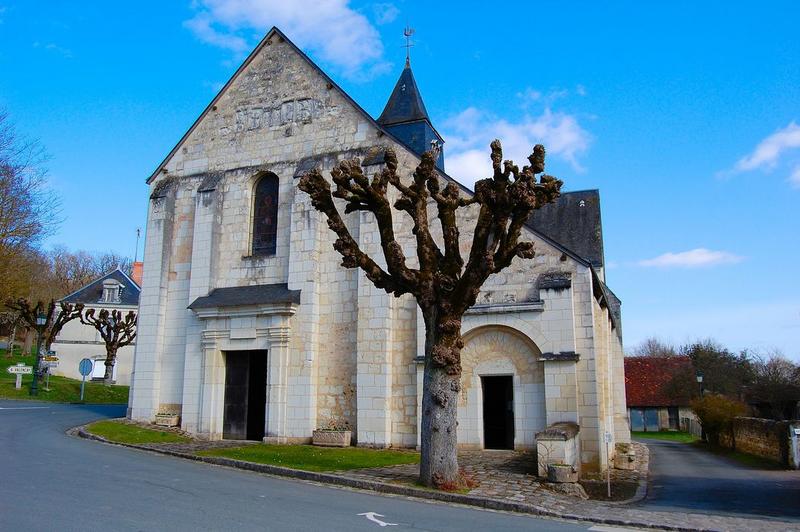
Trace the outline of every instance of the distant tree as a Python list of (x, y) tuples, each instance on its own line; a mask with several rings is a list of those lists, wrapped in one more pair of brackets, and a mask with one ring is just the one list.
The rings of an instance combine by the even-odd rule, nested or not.
[(52, 249), (48, 254), (51, 271), (51, 280), (54, 290), (58, 293), (58, 297), (62, 297), (75, 291), (95, 280), (99, 277), (119, 267), (124, 272), (130, 276), (132, 265), (131, 259), (113, 252), (97, 253), (92, 253), (80, 250), (76, 251), (70, 251), (61, 245)]
[(106, 353), (104, 383), (108, 385), (112, 383), (113, 372), (118, 350), (130, 344), (135, 340), (137, 315), (133, 310), (123, 316), (122, 312), (115, 310), (102, 309), (95, 314), (95, 309), (88, 309), (79, 317), (82, 323), (93, 327), (99, 332), (105, 343)]
[(101, 275), (118, 268), (127, 275), (131, 275), (132, 272), (133, 262), (130, 257), (124, 256), (112, 251), (102, 253), (95, 256), (95, 270)]
[[(669, 366), (671, 368), (671, 374), (668, 381), (664, 385), (664, 394), (674, 400), (676, 404), (687, 405), (700, 394), (700, 389), (696, 379), (696, 373), (693, 366), (689, 363), (685, 365), (679, 366)], [(675, 355), (676, 358), (681, 355)]]
[[(474, 303), (487, 277), (508, 267), (516, 256), (525, 259), (534, 257), (533, 242), (520, 241), (523, 227), (535, 209), (556, 199), (560, 194), (561, 181), (546, 175), (535, 177), (544, 171), (545, 149), (538, 144), (529, 158), (531, 165), (520, 169), (510, 161), (503, 161), (500, 141), (491, 143), (492, 177), (477, 181), (473, 197), (462, 197), (458, 186), (451, 181), (442, 188), (435, 166), (436, 152), (426, 152), (411, 178), (403, 182), (397, 172), (397, 157), (391, 149), (385, 151), (385, 168), (372, 177), (366, 176), (358, 159), (340, 162), (331, 172), (335, 191), (317, 168), (302, 176), (298, 188), (310, 195), (313, 207), (327, 217), (328, 227), (338, 236), (333, 248), (342, 255), (342, 267), (361, 269), (376, 287), (396, 296), (412, 294), (422, 313), (426, 332), (422, 406), (420, 482), (424, 485), (447, 489), (457, 488), (465, 483), (457, 462), (457, 409), (461, 372), (462, 316)], [(367, 211), (376, 220), (386, 270), (363, 251), (348, 229), (333, 198), (343, 200), (345, 213)], [(403, 248), (396, 238), (392, 207), (407, 214), (413, 222), (412, 231), (419, 268), (408, 267)], [(462, 243), (457, 222), (457, 209), (471, 205), (479, 206), (470, 252), (466, 265), (461, 253)], [(429, 212), (436, 212), (442, 231), (443, 251), (431, 233)]]
[(47, 186), (46, 175), (43, 165), (46, 159), (45, 152), (38, 142), (26, 139), (17, 133), (5, 110), (0, 109), (0, 302), (12, 298), (25, 297), (25, 265), (32, 251), (42, 239), (53, 231), (59, 222), (57, 197)]
[(779, 420), (793, 418), (796, 414), (797, 405), (800, 400), (800, 365), (794, 363), (786, 358), (780, 352), (776, 351), (763, 358), (757, 356), (753, 362), (754, 377), (752, 385), (747, 389), (747, 400), (758, 408), (760, 415)]
[(640, 344), (633, 348), (631, 354), (634, 356), (652, 356), (659, 357), (678, 356), (679, 354), (678, 350), (672, 345), (665, 342), (655, 337), (649, 337)]
[(747, 386), (751, 385), (754, 380), (754, 370), (751, 360), (746, 352), (734, 353), (712, 340), (707, 339), (684, 346), (680, 351), (684, 354), (689, 356), (696, 371), (703, 374), (703, 385), (706, 391), (742, 400)]

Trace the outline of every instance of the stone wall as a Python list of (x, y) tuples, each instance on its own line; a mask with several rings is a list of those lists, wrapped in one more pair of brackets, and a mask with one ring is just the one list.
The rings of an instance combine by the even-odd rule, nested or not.
[(767, 419), (746, 417), (739, 417), (734, 419), (731, 434), (720, 435), (720, 442), (723, 446), (767, 459), (788, 467), (792, 465), (790, 431), (794, 427), (800, 427), (800, 421), (779, 421)]

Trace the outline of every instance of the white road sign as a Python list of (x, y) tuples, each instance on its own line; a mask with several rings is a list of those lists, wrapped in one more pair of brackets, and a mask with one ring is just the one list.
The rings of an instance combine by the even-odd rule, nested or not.
[(32, 370), (33, 370), (32, 366), (26, 366), (22, 363), (18, 363), (17, 365), (7, 367), (7, 372), (11, 374), (32, 374)]
[(22, 363), (18, 363), (17, 365), (7, 367), (7, 372), (16, 376), (15, 389), (21, 389), (22, 383), (22, 374), (32, 374), (33, 366), (27, 366)]

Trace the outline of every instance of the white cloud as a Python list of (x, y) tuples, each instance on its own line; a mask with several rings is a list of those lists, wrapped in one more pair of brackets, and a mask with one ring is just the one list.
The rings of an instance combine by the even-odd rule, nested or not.
[(687, 251), (674, 253), (668, 252), (651, 259), (639, 261), (637, 265), (648, 267), (671, 268), (675, 267), (684, 268), (690, 268), (705, 267), (723, 264), (728, 264), (737, 263), (743, 260), (743, 257), (724, 251), (716, 251), (703, 248), (698, 248)]
[(372, 7), (376, 24), (381, 25), (393, 22), (396, 19), (400, 12), (398, 8), (392, 4), (388, 3), (376, 3)]
[(218, 31), (212, 27), (214, 20), (207, 12), (198, 13), (195, 17), (184, 22), (185, 27), (189, 29), (202, 41), (209, 44), (233, 51), (240, 54), (248, 50), (249, 46), (244, 38), (230, 33), (226, 33)]
[(789, 180), (793, 187), (800, 188), (800, 165), (797, 165), (793, 170), (789, 178)]
[[(576, 171), (584, 171), (577, 158), (588, 149), (592, 139), (590, 134), (580, 125), (576, 116), (560, 112), (554, 112), (548, 107), (539, 115), (524, 113), (519, 121), (513, 122), (493, 115), (489, 112), (470, 107), (443, 123), (445, 141), (447, 173), (468, 186), (472, 186), (477, 179), (489, 177), (491, 170), (489, 144), (495, 138), (502, 140), (505, 159), (512, 159), (520, 166), (527, 164), (527, 157), (536, 143), (544, 144), (548, 155), (568, 161)], [(537, 97), (536, 91), (529, 90), (520, 97), (530, 99)]]
[(790, 359), (800, 363), (800, 304), (797, 300), (755, 301), (718, 301), (714, 298), (697, 298), (694, 304), (657, 305), (632, 302), (629, 296), (626, 300), (627, 310), (625, 316), (625, 340), (627, 345), (634, 345), (655, 334), (669, 342), (677, 344), (688, 343), (697, 339), (713, 338), (733, 350), (749, 349), (766, 350), (779, 347)]
[(254, 45), (249, 39), (261, 34), (272, 26), (277, 26), (298, 45), (314, 53), (317, 59), (339, 68), (346, 77), (362, 77), (384, 69), (383, 48), (378, 31), (365, 16), (349, 7), (349, 0), (197, 0), (193, 4), (197, 10), (195, 16), (184, 23), (199, 39), (210, 44), (241, 54)]
[(738, 161), (735, 166), (735, 171), (741, 172), (759, 169), (767, 169), (774, 168), (783, 153), (791, 149), (800, 147), (800, 127), (793, 120), (788, 126), (775, 132), (760, 142), (752, 152)]
[(51, 52), (56, 53), (68, 59), (73, 57), (72, 51), (70, 49), (64, 48), (53, 43), (42, 43), (38, 41), (33, 43), (33, 47), (45, 50)]

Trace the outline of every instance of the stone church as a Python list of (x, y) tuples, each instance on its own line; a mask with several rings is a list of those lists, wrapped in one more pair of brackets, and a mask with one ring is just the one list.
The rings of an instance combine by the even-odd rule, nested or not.
[[(317, 428), (348, 428), (356, 445), (415, 448), (419, 443), (424, 327), (413, 297), (394, 298), (373, 287), (360, 270), (342, 268), (324, 217), (311, 207), (310, 198), (296, 187), (299, 175), (319, 166), (325, 175), (339, 160), (360, 157), (368, 175), (383, 168), (383, 151), (390, 146), (397, 152), (400, 175), (410, 176), (423, 151), (438, 146), (442, 181), (458, 179), (446, 175), (446, 145), (430, 121), (409, 63), (404, 68), (380, 118), (372, 118), (280, 31), (273, 27), (147, 181), (150, 195), (144, 269), (129, 418), (150, 422), (159, 414), (179, 415), (182, 429), (206, 439), (243, 439), (296, 443), (308, 442)], [(578, 433), (558, 433), (574, 442), (574, 463), (593, 469), (606, 468), (606, 443), (628, 441), (619, 301), (606, 285), (598, 191), (565, 192), (557, 202), (535, 212), (522, 237), (535, 243), (537, 256), (530, 260), (515, 259), (508, 269), (489, 278), (476, 304), (463, 319), (463, 373), (459, 407), (459, 444), (464, 448), (535, 449), (538, 435), (554, 424), (576, 426)], [(382, 257), (372, 214), (354, 212), (344, 218), (364, 250), (380, 261)], [(415, 257), (409, 219), (396, 212), (397, 233)], [(469, 207), (460, 220), (465, 251), (469, 246), (476, 212)], [(487, 145), (486, 174), (491, 168)]]

